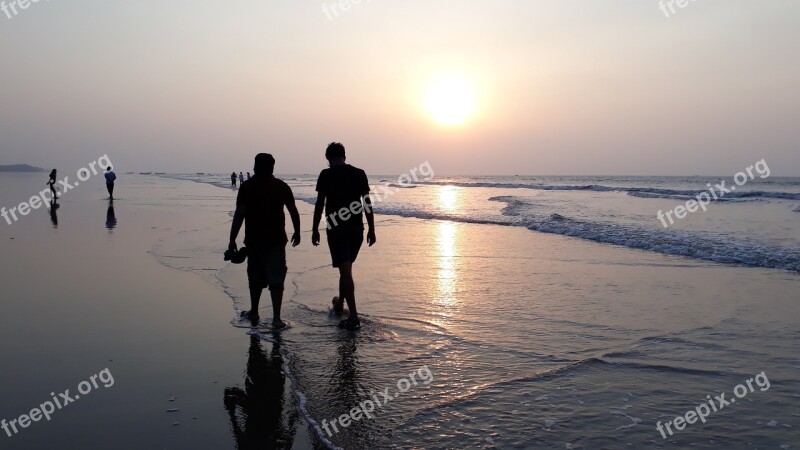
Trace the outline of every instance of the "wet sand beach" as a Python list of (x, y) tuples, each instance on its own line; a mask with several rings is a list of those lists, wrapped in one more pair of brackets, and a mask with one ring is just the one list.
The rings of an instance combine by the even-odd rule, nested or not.
[[(63, 196), (58, 211), (58, 227), (54, 229), (49, 212), (42, 207), (13, 225), (1, 227), (3, 294), (0, 334), (2, 404), (0, 416), (10, 421), (51, 399), (50, 392), (76, 394), (79, 383), (107, 367), (113, 376), (113, 386), (100, 388), (55, 412), (49, 422), (43, 419), (12, 436), (0, 435), (3, 448), (26, 449), (53, 448), (54, 443), (66, 448), (236, 448), (238, 438), (268, 447), (278, 434), (287, 448), (311, 448), (311, 438), (296, 409), (295, 399), (284, 376), (273, 368), (283, 363), (268, 342), (254, 345), (244, 331), (230, 327), (231, 299), (194, 274), (167, 268), (151, 255), (153, 246), (161, 239), (168, 240), (181, 231), (225, 223), (225, 216), (217, 217), (191, 205), (204, 200), (185, 186), (179, 187), (154, 178), (141, 178), (118, 189), (114, 209), (116, 229), (107, 229), (108, 203), (104, 185), (81, 185)], [(269, 402), (269, 414), (256, 414), (264, 423), (255, 431), (245, 425), (240, 404), (234, 408), (238, 423), (252, 435), (235, 436), (226, 406), (226, 389), (246, 389), (249, 364), (253, 376), (268, 387), (266, 393), (255, 393)], [(3, 200), (27, 198), (39, 189), (41, 177), (35, 175), (3, 174), (0, 179)], [(221, 253), (216, 251), (209, 259), (223, 265)]]

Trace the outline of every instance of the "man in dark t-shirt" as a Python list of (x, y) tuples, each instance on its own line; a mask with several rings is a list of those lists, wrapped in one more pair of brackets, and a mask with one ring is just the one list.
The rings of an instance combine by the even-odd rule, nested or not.
[(364, 227), (362, 219), (365, 215), (368, 223), (367, 241), (370, 247), (376, 242), (373, 211), (369, 195), (370, 189), (366, 173), (362, 170), (346, 164), (345, 147), (339, 143), (332, 143), (327, 147), (326, 156), (330, 167), (321, 172), (318, 179), (316, 189), (318, 193), (313, 219), (312, 242), (315, 246), (319, 245), (320, 239), (319, 227), (324, 209), (327, 223), (327, 239), (333, 266), (340, 271), (339, 295), (332, 300), (334, 311), (342, 314), (344, 301), (348, 304), (349, 318), (341, 323), (342, 327), (352, 330), (361, 328), (355, 301), (352, 268), (364, 239)]
[(281, 318), (281, 309), (285, 278), (287, 272), (285, 246), (288, 241), (285, 229), (284, 207), (288, 210), (292, 220), (294, 231), (292, 238), (292, 246), (296, 247), (300, 242), (300, 219), (291, 188), (284, 182), (273, 176), (275, 161), (271, 155), (263, 153), (256, 156), (253, 178), (241, 184), (238, 194), (236, 211), (234, 215), (231, 231), (229, 249), (236, 251), (236, 240), (242, 225), (246, 225), (244, 242), (247, 247), (248, 268), (247, 269), (251, 299), (251, 309), (242, 315), (256, 323), (259, 319), (258, 308), (263, 288), (269, 288), (273, 307), (273, 328), (279, 329), (285, 326)]
[(111, 200), (113, 201), (114, 183), (117, 178), (115, 174), (109, 165), (106, 172), (104, 176), (106, 180), (107, 188)]

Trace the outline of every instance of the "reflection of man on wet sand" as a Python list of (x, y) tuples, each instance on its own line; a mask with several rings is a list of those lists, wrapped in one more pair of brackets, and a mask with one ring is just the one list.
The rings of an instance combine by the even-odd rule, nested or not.
[[(244, 390), (238, 387), (226, 388), (224, 402), (230, 418), (232, 429), (238, 449), (287, 449), (292, 448), (296, 428), (297, 414), (293, 408), (285, 408), (285, 376), (281, 370), (283, 361), (279, 348), (280, 340), (272, 344), (272, 350), (269, 357), (263, 352), (261, 339), (251, 335)], [(288, 410), (288, 415), (284, 417), (284, 410)]]
[(117, 219), (115, 213), (114, 207), (113, 200), (111, 200), (107, 209), (106, 224), (106, 228), (110, 231), (116, 227), (117, 223)]
[(57, 199), (53, 198), (50, 203), (50, 216), (52, 224), (55, 228), (58, 228), (58, 219), (57, 210), (61, 206), (57, 203)]

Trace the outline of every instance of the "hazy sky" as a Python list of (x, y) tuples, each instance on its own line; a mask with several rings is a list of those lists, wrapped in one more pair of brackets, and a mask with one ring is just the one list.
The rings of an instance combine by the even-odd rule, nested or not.
[[(398, 174), (429, 160), (438, 174), (588, 174), (731, 175), (765, 157), (774, 176), (800, 176), (800, 2), (792, 0), (696, 0), (667, 19), (657, 0), (364, 0), (344, 12), (334, 1), (304, 0), (40, 0), (10, 19), (0, 10), (0, 164), (29, 163), (70, 173), (107, 152), (119, 171), (220, 172), (248, 170), (257, 151), (274, 153), (280, 173), (317, 173), (324, 165), (325, 144), (336, 139), (347, 145), (349, 162), (376, 174)], [(472, 88), (475, 112), (461, 125), (445, 126), (435, 121), (427, 107), (432, 81), (443, 74), (456, 74)]]

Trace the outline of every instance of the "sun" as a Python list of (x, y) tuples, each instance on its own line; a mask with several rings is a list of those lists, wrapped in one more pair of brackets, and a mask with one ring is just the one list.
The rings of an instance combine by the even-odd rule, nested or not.
[(424, 93), (424, 104), (426, 109), (436, 122), (444, 126), (454, 126), (461, 125), (474, 115), (477, 103), (475, 85), (464, 75), (451, 73), (438, 75), (431, 80)]

